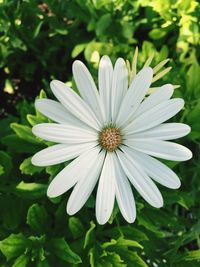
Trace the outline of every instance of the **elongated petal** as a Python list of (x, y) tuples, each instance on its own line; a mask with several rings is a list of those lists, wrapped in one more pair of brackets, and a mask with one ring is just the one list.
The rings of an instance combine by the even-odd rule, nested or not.
[(82, 97), (85, 101), (90, 107), (93, 111), (100, 122), (103, 122), (102, 111), (101, 111), (99, 95), (94, 81), (89, 71), (85, 65), (84, 65), (81, 61), (77, 60), (73, 63), (73, 75), (78, 89)]
[(118, 150), (117, 153), (118, 156), (121, 164), (124, 171), (135, 188), (140, 194), (148, 203), (154, 207), (159, 208), (163, 206), (163, 199), (161, 194), (157, 187), (154, 183), (147, 175), (143, 170), (134, 160), (129, 154), (125, 152), (125, 153)]
[(127, 91), (128, 85), (128, 72), (125, 61), (121, 58), (119, 58), (116, 62), (114, 68), (112, 85), (111, 104), (112, 122), (114, 123), (116, 120), (122, 100), (124, 96)]
[(73, 190), (68, 201), (67, 208), (67, 213), (71, 215), (72, 215), (79, 211), (83, 206), (88, 199), (94, 188), (96, 184), (99, 177), (100, 172), (102, 168), (103, 162), (105, 157), (105, 153), (106, 152), (102, 151), (98, 154), (98, 157), (96, 158), (94, 163), (88, 171), (88, 172), (87, 176), (79, 181), (78, 181)]
[(65, 107), (68, 110), (75, 116), (80, 120), (82, 121), (91, 127), (97, 130), (101, 129), (100, 128), (100, 123), (91, 109), (74, 91), (63, 83), (59, 81), (55, 80), (50, 83), (50, 84), (52, 91), (56, 97)]
[(124, 218), (127, 222), (132, 223), (135, 221), (136, 215), (136, 211), (135, 202), (130, 184), (126, 176), (116, 155), (114, 153), (113, 157), (114, 161), (114, 165), (116, 177), (115, 185), (116, 197), (117, 202), (120, 210)]
[(36, 99), (35, 106), (37, 110), (38, 110), (44, 115), (54, 121), (60, 123), (64, 123), (76, 126), (80, 126), (86, 128), (90, 128), (86, 124), (78, 119), (69, 112), (63, 105), (56, 101), (48, 99), (38, 99), (37, 101)]
[(141, 70), (135, 77), (132, 82), (122, 102), (116, 122), (119, 127), (125, 124), (126, 122), (132, 115), (136, 110), (143, 99), (146, 93), (150, 86), (152, 80), (153, 72), (151, 68), (150, 67), (146, 67)]
[(67, 144), (76, 143), (88, 142), (95, 141), (98, 139), (98, 134), (93, 131), (86, 130), (81, 128), (69, 125), (52, 123), (44, 123), (36, 125), (32, 128), (32, 132), (37, 136), (41, 138), (49, 141)]
[(98, 76), (99, 90), (100, 97), (102, 108), (103, 106), (104, 113), (104, 117), (105, 123), (108, 123), (111, 117), (111, 91), (112, 83), (113, 71), (113, 67), (110, 58), (107, 56), (103, 56), (100, 61), (99, 66)]
[(100, 178), (97, 191), (96, 204), (96, 214), (97, 220), (99, 224), (105, 224), (109, 219), (111, 215), (114, 206), (115, 194), (115, 172), (113, 158), (113, 154), (111, 153), (107, 153), (103, 167)]
[(90, 143), (76, 144), (58, 144), (44, 149), (35, 154), (32, 158), (32, 164), (38, 166), (49, 166), (64, 162), (73, 159), (88, 150), (96, 146), (98, 142), (88, 142)]
[(63, 169), (53, 180), (50, 184), (47, 191), (47, 195), (50, 197), (56, 197), (63, 194), (64, 193), (77, 183), (79, 180), (84, 179), (86, 178), (88, 174), (88, 170), (94, 165), (98, 156), (100, 149), (98, 146), (87, 151), (82, 154)]
[(182, 137), (188, 134), (191, 130), (191, 129), (188, 125), (180, 123), (165, 123), (157, 126), (148, 130), (141, 132), (129, 135), (125, 135), (124, 138), (127, 139), (149, 139), (166, 140), (170, 140)]
[(148, 140), (142, 139), (134, 139), (136, 140), (130, 139), (132, 140), (127, 140), (124, 142), (126, 145), (131, 147), (139, 151), (155, 157), (161, 158), (169, 160), (180, 161), (184, 161), (189, 160), (192, 156), (192, 154), (190, 150), (182, 145), (171, 142), (159, 140), (149, 139)]
[(136, 111), (133, 115), (133, 119), (139, 116), (145, 112), (147, 111), (166, 100), (170, 99), (173, 94), (174, 90), (173, 91), (173, 87), (171, 84), (168, 84), (161, 86), (158, 90), (146, 98), (140, 105)]
[(143, 153), (137, 151), (128, 147), (124, 147), (123, 150), (131, 156), (143, 169), (147, 174), (149, 176), (154, 180), (164, 186), (172, 189), (176, 189), (180, 187), (181, 183), (180, 184), (180, 180), (176, 174), (169, 168), (164, 164), (157, 160)]
[(126, 127), (125, 126), (124, 132), (127, 134), (137, 133), (154, 127), (166, 121), (172, 117), (176, 114), (182, 109), (184, 105), (184, 101), (181, 99), (173, 99), (162, 102), (149, 110), (145, 112), (135, 119)]

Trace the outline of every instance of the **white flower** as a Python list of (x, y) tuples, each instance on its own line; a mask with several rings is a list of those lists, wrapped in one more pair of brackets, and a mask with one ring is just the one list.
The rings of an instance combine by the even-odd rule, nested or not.
[(134, 222), (136, 215), (135, 201), (130, 183), (152, 207), (159, 208), (163, 206), (163, 199), (161, 194), (153, 180), (169, 188), (174, 189), (180, 187), (180, 180), (174, 172), (154, 157), (177, 161), (185, 161), (192, 157), (190, 150), (183, 146), (169, 141), (186, 135), (190, 132), (190, 127), (181, 123), (164, 123), (180, 111), (184, 107), (184, 102), (181, 98), (170, 99), (173, 93), (173, 86), (169, 84), (163, 85), (149, 96), (145, 98), (152, 82), (154, 70), (146, 65), (137, 75), (132, 72), (132, 80), (128, 89), (128, 69), (122, 57), (116, 61), (114, 69), (108, 56), (103, 56), (100, 61), (98, 76), (98, 90), (88, 70), (82, 62), (76, 60), (73, 65), (73, 75), (81, 97), (65, 84), (56, 80), (52, 81), (50, 85), (53, 93), (60, 102), (47, 99), (40, 99), (36, 101), (36, 109), (56, 123), (44, 123), (34, 126), (32, 130), (35, 135), (46, 140), (58, 143), (39, 152), (32, 157), (32, 164), (39, 166), (48, 166), (72, 160), (53, 180), (48, 187), (47, 196), (56, 197), (64, 193), (74, 186), (73, 190), (67, 204), (67, 212), (71, 215), (79, 211), (87, 200), (98, 182), (96, 198), (96, 217), (100, 225), (107, 222), (111, 215), (116, 198), (120, 210), (124, 218), (130, 223)]

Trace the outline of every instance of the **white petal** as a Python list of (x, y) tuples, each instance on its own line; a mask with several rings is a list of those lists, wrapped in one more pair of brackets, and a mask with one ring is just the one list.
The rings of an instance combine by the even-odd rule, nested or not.
[(96, 214), (97, 220), (99, 224), (105, 224), (109, 219), (111, 215), (114, 206), (115, 194), (115, 172), (113, 158), (113, 154), (111, 153), (107, 153), (104, 163), (98, 186), (97, 192), (96, 203)]
[(68, 111), (63, 105), (56, 101), (48, 99), (37, 99), (35, 103), (35, 106), (37, 110), (38, 110), (44, 115), (54, 121), (60, 123), (66, 123), (71, 125), (85, 127), (85, 128), (89, 128), (86, 124), (79, 120)]
[(121, 58), (118, 58), (118, 59), (115, 64), (114, 68), (112, 85), (111, 102), (111, 108), (112, 118), (112, 122), (115, 122), (120, 108), (121, 102), (124, 97), (125, 93), (127, 92), (128, 84), (128, 72), (125, 61)]
[(132, 140), (125, 140), (124, 144), (133, 148), (139, 151), (155, 157), (176, 161), (185, 161), (191, 159), (192, 155), (191, 151), (187, 148), (179, 144), (178, 144), (171, 142), (159, 140), (149, 139), (148, 140), (142, 139), (134, 139), (136, 140), (130, 139)]
[(145, 67), (136, 75), (131, 84), (122, 102), (116, 122), (119, 127), (123, 126), (136, 110), (143, 99), (146, 93), (150, 86), (152, 79), (153, 74), (153, 70), (149, 67)]
[(144, 170), (147, 174), (149, 176), (157, 182), (168, 188), (175, 189), (179, 188), (181, 184), (179, 179), (177, 175), (168, 167), (164, 164), (157, 160), (145, 154), (132, 149), (128, 147), (124, 147), (123, 150), (131, 156)]
[(137, 133), (154, 127), (166, 121), (172, 117), (176, 114), (183, 108), (184, 104), (184, 103), (183, 99), (180, 99), (176, 98), (178, 99), (173, 99), (165, 101), (159, 104), (147, 111), (142, 114), (134, 120), (126, 127), (125, 127), (124, 131), (126, 134)]
[(38, 124), (33, 127), (32, 130), (33, 134), (43, 139), (54, 142), (67, 144), (76, 143), (89, 142), (98, 140), (98, 134), (91, 130), (91, 131), (87, 130), (74, 126), (64, 124), (48, 123), (41, 123), (43, 124)]
[(116, 155), (114, 153), (114, 165), (116, 177), (115, 185), (116, 195), (116, 199), (119, 206), (119, 208), (123, 216), (127, 222), (132, 223), (135, 221), (136, 215), (136, 211), (135, 202), (130, 184), (126, 176)]
[(59, 144), (51, 146), (40, 151), (33, 156), (31, 161), (33, 165), (40, 166), (49, 166), (64, 162), (75, 158), (83, 153), (88, 150), (96, 146), (98, 142), (89, 142), (91, 143), (75, 144)]
[(174, 90), (173, 91), (173, 87), (171, 84), (167, 84), (162, 86), (158, 89), (158, 90), (146, 98), (140, 105), (136, 111), (131, 119), (133, 119), (139, 116), (150, 109), (164, 101), (170, 99), (173, 94)]
[(73, 63), (73, 75), (78, 89), (82, 97), (85, 101), (90, 107), (93, 111), (101, 123), (102, 122), (103, 122), (102, 114), (100, 106), (100, 101), (98, 92), (94, 81), (89, 71), (85, 65), (81, 62), (81, 61), (77, 60)]
[(96, 147), (89, 150), (82, 154), (68, 165), (53, 179), (48, 188), (47, 193), (48, 197), (56, 197), (63, 194), (64, 193), (72, 187), (76, 183), (80, 180), (86, 178), (90, 169), (94, 164), (98, 156), (100, 149), (99, 147)]
[(56, 97), (72, 114), (85, 123), (95, 129), (98, 130), (100, 129), (100, 124), (98, 120), (93, 112), (90, 108), (73, 90), (63, 83), (59, 81), (55, 80), (50, 83), (50, 84), (52, 91)]
[(113, 67), (110, 58), (107, 56), (103, 56), (100, 61), (99, 66), (98, 76), (99, 90), (100, 98), (102, 106), (104, 111), (104, 115), (105, 123), (107, 123), (110, 121), (111, 115), (111, 91), (112, 83), (113, 71)]
[(146, 139), (151, 138), (149, 139), (166, 140), (170, 140), (182, 137), (188, 134), (191, 130), (191, 129), (188, 125), (180, 123), (165, 123), (157, 126), (148, 130), (141, 132), (129, 135), (124, 135), (124, 138), (127, 139)]
[(68, 201), (67, 208), (67, 214), (72, 215), (79, 211), (83, 206), (89, 197), (93, 190), (96, 184), (100, 174), (105, 156), (105, 151), (101, 151), (103, 152), (100, 152), (95, 160), (94, 164), (92, 165), (90, 170), (88, 172), (87, 176), (79, 181), (78, 181), (73, 190)]
[(163, 206), (163, 199), (161, 194), (157, 187), (154, 183), (147, 175), (143, 170), (134, 160), (130, 155), (125, 152), (125, 153), (118, 150), (117, 153), (118, 156), (123, 169), (130, 181), (143, 198), (151, 205), (154, 207), (159, 208)]

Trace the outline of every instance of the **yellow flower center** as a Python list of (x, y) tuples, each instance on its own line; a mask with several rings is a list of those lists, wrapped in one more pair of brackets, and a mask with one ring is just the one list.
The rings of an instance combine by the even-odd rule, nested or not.
[(110, 152), (111, 152), (117, 149), (119, 145), (120, 145), (122, 141), (122, 137), (119, 129), (118, 129), (114, 127), (107, 127), (102, 130), (99, 135), (99, 142), (102, 147), (103, 148)]

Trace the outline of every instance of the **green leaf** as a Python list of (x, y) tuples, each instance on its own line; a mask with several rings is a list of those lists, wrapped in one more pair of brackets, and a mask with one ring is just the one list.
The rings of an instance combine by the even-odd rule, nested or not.
[[(22, 213), (25, 206), (22, 200), (19, 198), (10, 194), (6, 194), (8, 195), (0, 196), (0, 203), (1, 211), (3, 214), (2, 218), (3, 224), (3, 226), (5, 229), (12, 230), (16, 229), (18, 227), (22, 220)], [(17, 204), (17, 209), (16, 206), (16, 202)]]
[(72, 233), (72, 234), (75, 239), (80, 237), (83, 236), (83, 235), (85, 231), (84, 227), (80, 220), (81, 219), (79, 219), (76, 217), (70, 217), (69, 220), (69, 228)]
[(1, 170), (1, 174), (5, 174), (3, 176), (7, 177), (8, 176), (9, 176), (12, 169), (13, 168), (12, 159), (9, 154), (3, 151), (0, 151), (0, 160)]
[(28, 255), (24, 254), (23, 254), (17, 258), (12, 266), (13, 267), (24, 267), (28, 266), (28, 263), (30, 259)]
[(70, 249), (69, 245), (67, 243), (64, 238), (57, 238), (59, 239), (55, 239), (51, 240), (51, 248), (53, 249), (53, 253), (59, 258), (65, 261), (73, 264), (77, 264), (82, 262), (80, 257)]
[(4, 174), (4, 168), (0, 163), (0, 175)]
[(18, 256), (24, 252), (26, 248), (29, 244), (29, 242), (27, 238), (21, 233), (17, 234), (12, 234), (6, 238), (4, 240), (0, 241), (0, 249), (5, 256), (7, 260), (7, 261), (13, 258)]
[(11, 127), (17, 135), (19, 137), (26, 141), (27, 141), (33, 144), (37, 144), (40, 143), (37, 138), (33, 135), (31, 128), (29, 126), (23, 125), (16, 123), (11, 123)]
[(48, 260), (43, 260), (45, 261), (39, 261), (36, 266), (37, 267), (50, 267), (50, 266), (47, 261)]
[(190, 251), (177, 255), (176, 258), (175, 262), (186, 261), (200, 261), (200, 249), (192, 251)]
[(17, 185), (15, 189), (15, 193), (21, 197), (23, 197), (31, 199), (35, 199), (40, 198), (46, 195), (47, 185), (39, 183), (26, 183), (23, 181)]
[(36, 173), (40, 173), (43, 169), (44, 171), (44, 167), (40, 167), (34, 166), (31, 162), (31, 158), (33, 157), (31, 157), (26, 159), (21, 163), (20, 167), (19, 167), (22, 173), (28, 175), (32, 175)]
[(155, 40), (161, 39), (165, 36), (167, 32), (166, 32), (162, 29), (163, 30), (159, 29), (154, 29), (150, 31), (149, 34), (150, 37)]
[(1, 139), (2, 143), (3, 144), (9, 148), (9, 150), (13, 151), (18, 154), (23, 153), (32, 154), (37, 152), (43, 148), (43, 144), (34, 144), (24, 140), (20, 138), (16, 135), (15, 134), (11, 134), (11, 135), (6, 136)]
[(107, 13), (109, 14), (105, 14), (101, 16), (97, 23), (96, 27), (96, 31), (97, 35), (102, 35), (109, 26), (110, 25), (112, 20), (111, 15), (112, 14)]
[(83, 52), (87, 44), (85, 43), (81, 44), (76, 45), (72, 51), (72, 58), (76, 58), (77, 56)]
[(37, 204), (33, 204), (29, 209), (27, 215), (27, 224), (34, 230), (40, 233), (46, 232), (45, 231), (46, 229), (48, 216), (46, 211), (45, 208)]
[(142, 247), (137, 241), (125, 239), (122, 237), (121, 237), (117, 240), (111, 239), (111, 241), (107, 242), (103, 244), (102, 243), (102, 248), (106, 249), (107, 248), (113, 246), (122, 246), (133, 247), (137, 247), (143, 249), (143, 245)]
[(90, 227), (88, 231), (86, 233), (84, 243), (84, 248), (85, 248), (89, 245), (94, 241), (94, 229), (96, 226), (92, 220), (90, 223)]

